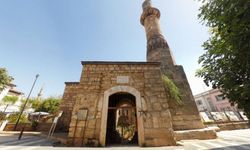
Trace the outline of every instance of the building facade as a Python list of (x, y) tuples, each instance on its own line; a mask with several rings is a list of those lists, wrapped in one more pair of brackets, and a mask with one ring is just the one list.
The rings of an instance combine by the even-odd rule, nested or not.
[(237, 107), (235, 106), (231, 106), (231, 105), (228, 98), (223, 97), (222, 93), (218, 90), (220, 89), (214, 89), (198, 94), (194, 96), (197, 107), (199, 111), (206, 111), (215, 112), (232, 111), (238, 111)]
[[(200, 129), (204, 128), (196, 106), (194, 100), (189, 84), (182, 66), (176, 65), (169, 47), (160, 29), (160, 11), (153, 7), (150, 0), (145, 0), (142, 6), (143, 10), (140, 21), (145, 29), (147, 41), (147, 62), (105, 62), (99, 61), (91, 62), (82, 61), (83, 68), (81, 77), (79, 82), (66, 82), (66, 85), (61, 106), (63, 113), (59, 123), (68, 133), (68, 144), (76, 146), (103, 146), (115, 144), (136, 144), (140, 146), (160, 146), (175, 145), (176, 143), (174, 131), (183, 130)], [(162, 75), (167, 75), (176, 85), (180, 91), (183, 103), (180, 105), (173, 100), (170, 95), (168, 89), (162, 80)]]

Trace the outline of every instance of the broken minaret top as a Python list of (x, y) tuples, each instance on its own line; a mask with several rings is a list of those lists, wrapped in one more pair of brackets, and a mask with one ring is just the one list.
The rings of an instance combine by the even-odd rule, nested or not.
[(148, 7), (151, 7), (152, 5), (152, 4), (151, 0), (145, 0), (143, 4), (142, 3), (142, 8), (145, 9)]

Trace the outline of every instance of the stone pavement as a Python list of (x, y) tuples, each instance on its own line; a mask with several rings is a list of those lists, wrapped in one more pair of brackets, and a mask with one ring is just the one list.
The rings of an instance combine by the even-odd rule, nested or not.
[(111, 149), (112, 150), (164, 150), (203, 150), (207, 149), (218, 150), (250, 150), (250, 129), (245, 129), (241, 130), (227, 131), (218, 132), (218, 138), (213, 140), (186, 140), (179, 142), (179, 146), (164, 147), (148, 148), (132, 147), (134, 146), (128, 147), (120, 147), (112, 146), (114, 147), (96, 148), (86, 148), (80, 147), (82, 148), (62, 147), (54, 147), (53, 145), (53, 141), (47, 139), (43, 137), (37, 136), (28, 135), (26, 134), (21, 140), (17, 140), (18, 136), (19, 135), (10, 134), (6, 134), (0, 133), (0, 150), (43, 150), (45, 149), (50, 150), (48, 149), (57, 150), (90, 150), (88, 149), (95, 150), (103, 150), (101, 149), (107, 150)]

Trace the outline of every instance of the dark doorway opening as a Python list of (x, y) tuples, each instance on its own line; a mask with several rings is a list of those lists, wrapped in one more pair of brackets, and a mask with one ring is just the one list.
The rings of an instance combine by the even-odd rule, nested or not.
[(135, 97), (133, 95), (126, 93), (116, 93), (118, 94), (114, 94), (109, 97), (108, 114), (107, 124), (106, 141), (106, 145), (138, 145), (138, 141), (137, 120)]

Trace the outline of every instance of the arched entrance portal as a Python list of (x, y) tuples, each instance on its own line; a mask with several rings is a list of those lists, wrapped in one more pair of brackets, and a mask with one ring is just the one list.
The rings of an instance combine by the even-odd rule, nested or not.
[(108, 114), (109, 101), (110, 97), (111, 96), (117, 93), (126, 93), (131, 95), (135, 97), (136, 114), (138, 135), (138, 142), (139, 146), (143, 146), (144, 142), (144, 134), (143, 119), (141, 114), (140, 116), (140, 112), (142, 109), (142, 101), (141, 96), (139, 91), (132, 87), (128, 86), (116, 86), (109, 89), (104, 92), (104, 97), (101, 99), (102, 103), (102, 116), (101, 120), (100, 137), (99, 136), (100, 144), (103, 146), (107, 145), (106, 144), (106, 138)]
[(137, 118), (136, 109), (135, 96), (132, 95), (128, 93), (117, 93), (115, 94), (114, 94), (109, 97), (108, 114), (107, 124), (106, 139), (106, 145), (112, 145), (116, 144), (121, 145), (138, 145), (138, 141)]

